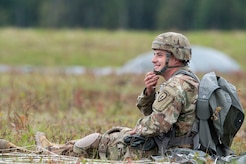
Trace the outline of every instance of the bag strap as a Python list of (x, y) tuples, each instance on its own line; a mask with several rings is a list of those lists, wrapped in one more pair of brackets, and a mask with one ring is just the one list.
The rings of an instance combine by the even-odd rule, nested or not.
[(116, 132), (120, 132), (123, 128), (124, 127), (114, 127), (110, 129), (105, 132), (102, 136), (99, 146), (99, 155), (100, 159), (105, 160), (107, 159), (107, 153), (108, 143), (110, 142), (110, 138), (109, 135)]
[[(197, 133), (195, 135), (191, 137), (189, 136), (182, 136), (182, 139), (181, 137), (173, 138), (169, 141), (170, 143), (170, 145), (174, 145), (187, 144), (193, 144), (193, 149), (199, 149), (200, 145), (199, 140), (199, 122), (197, 118), (196, 119), (196, 120), (193, 125), (192, 127), (192, 131)], [(185, 69), (181, 69), (177, 71), (173, 74), (176, 75), (181, 74), (189, 76), (196, 80), (196, 81), (200, 83), (200, 79), (191, 71)]]
[(184, 69), (181, 69), (177, 71), (173, 74), (176, 75), (181, 74), (189, 76), (193, 78), (198, 82), (200, 82), (199, 78), (192, 72)]

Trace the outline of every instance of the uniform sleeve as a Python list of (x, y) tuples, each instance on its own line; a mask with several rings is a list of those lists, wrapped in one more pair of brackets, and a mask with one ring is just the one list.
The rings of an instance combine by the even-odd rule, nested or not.
[(173, 80), (168, 84), (166, 85), (157, 93), (156, 98), (152, 106), (152, 108), (153, 112), (149, 115), (144, 117), (139, 120), (138, 121), (136, 125), (137, 134), (139, 134), (145, 136), (152, 136), (156, 135), (160, 133), (165, 133), (169, 131), (169, 130), (172, 126), (177, 120), (179, 116), (184, 102), (185, 102), (184, 98), (185, 96), (181, 86), (180, 85), (177, 81)]
[(137, 104), (136, 104), (139, 110), (146, 116), (151, 114), (153, 110), (152, 109), (152, 105), (155, 99), (155, 93), (154, 91), (151, 95), (147, 96), (145, 94), (146, 87), (138, 97), (137, 100)]

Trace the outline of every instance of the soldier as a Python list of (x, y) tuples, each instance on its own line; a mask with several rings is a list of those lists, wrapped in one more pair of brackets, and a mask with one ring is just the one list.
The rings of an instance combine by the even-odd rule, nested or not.
[[(159, 153), (162, 154), (169, 148), (175, 147), (188, 148), (197, 148), (198, 141), (194, 142), (196, 134), (198, 130), (196, 126), (196, 116), (195, 114), (196, 102), (198, 95), (198, 90), (199, 80), (191, 71), (188, 65), (191, 58), (191, 47), (187, 38), (180, 33), (168, 32), (167, 33), (163, 33), (157, 36), (152, 43), (152, 48), (154, 51), (154, 55), (152, 61), (154, 65), (154, 71), (147, 73), (144, 80), (145, 84), (145, 88), (139, 97), (138, 96), (137, 106), (144, 115), (137, 123), (135, 128), (131, 132), (131, 134), (137, 134), (141, 136), (153, 137), (155, 142), (158, 147)], [(162, 84), (161, 83), (159, 90), (156, 91), (156, 86), (160, 75), (167, 80)]]
[[(145, 88), (137, 100), (137, 106), (144, 116), (136, 122), (136, 126), (132, 129), (124, 127), (114, 127), (103, 134), (95, 133), (89, 135), (79, 140), (69, 142), (63, 145), (59, 145), (52, 143), (45, 137), (44, 133), (38, 132), (35, 137), (37, 146), (41, 151), (49, 150), (49, 152), (66, 155), (81, 156), (91, 158), (97, 158), (115, 160), (123, 160), (129, 157), (134, 159), (147, 158), (153, 155), (164, 155), (166, 150), (177, 147), (194, 149), (197, 146), (194, 141), (197, 131), (194, 125), (196, 120), (195, 112), (196, 102), (198, 95), (198, 80), (189, 68), (189, 62), (191, 59), (191, 47), (188, 39), (183, 34), (172, 32), (167, 32), (157, 36), (152, 43), (152, 48), (154, 52), (152, 62), (154, 66), (153, 71), (147, 73), (144, 78)], [(167, 80), (162, 84), (158, 90), (156, 88), (160, 76)]]

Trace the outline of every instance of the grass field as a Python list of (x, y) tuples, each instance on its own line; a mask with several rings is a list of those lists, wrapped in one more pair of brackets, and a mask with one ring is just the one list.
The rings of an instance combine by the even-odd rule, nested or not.
[[(135, 105), (137, 96), (142, 90), (144, 85), (143, 80), (144, 75), (125, 75), (119, 76), (115, 75), (101, 76), (96, 76), (90, 73), (79, 76), (47, 73), (48, 74), (36, 73), (23, 74), (16, 72), (1, 73), (0, 84), (0, 138), (4, 138), (10, 140), (18, 145), (34, 145), (34, 134), (38, 131), (44, 131), (52, 141), (59, 143), (63, 143), (70, 140), (79, 138), (93, 132), (103, 132), (113, 126), (122, 125), (122, 126), (133, 127), (138, 119), (142, 116)], [(74, 30), (62, 29), (64, 30), (23, 29), (5, 28), (0, 30), (0, 64), (4, 64), (16, 66), (26, 65), (43, 66), (51, 67), (79, 65), (89, 67), (100, 67), (109, 66), (118, 67), (139, 54), (150, 50), (150, 44), (155, 36), (161, 32), (135, 31), (114, 31)], [(244, 70), (246, 69), (244, 62), (246, 58), (244, 45), (246, 42), (246, 32), (240, 31), (197, 31), (193, 32), (184, 32), (193, 44), (209, 46), (220, 50), (231, 55), (234, 59), (240, 63)], [(223, 76), (237, 86), (244, 109), (246, 104), (246, 73), (241, 74), (224, 74)], [(232, 148), (238, 153), (246, 151), (246, 140), (244, 135), (236, 138)], [(240, 131), (243, 133), (246, 127), (245, 123)]]
[[(113, 66), (118, 67), (122, 65), (130, 59), (142, 53), (150, 51), (151, 43), (156, 35), (162, 32), (158, 31), (153, 32), (145, 31), (102, 31), (77, 29), (73, 30), (66, 29), (58, 30), (30, 29), (0, 28), (0, 52), (1, 63), (12, 65), (25, 65), (48, 66), (62, 66), (81, 65), (91, 67)], [(245, 70), (246, 68), (244, 62), (246, 57), (245, 53), (246, 31), (195, 31), (193, 32), (183, 32), (189, 39), (192, 45), (201, 45), (211, 47), (219, 50), (229, 55), (237, 61)]]

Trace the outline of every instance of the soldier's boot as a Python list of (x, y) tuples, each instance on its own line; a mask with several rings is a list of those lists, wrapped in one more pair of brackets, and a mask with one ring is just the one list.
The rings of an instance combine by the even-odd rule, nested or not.
[(64, 155), (64, 151), (68, 151), (66, 150), (71, 149), (72, 151), (73, 143), (75, 142), (69, 142), (66, 144), (59, 144), (53, 143), (48, 140), (43, 132), (37, 132), (35, 135), (35, 142), (37, 147), (37, 151), (42, 151), (44, 155), (45, 154), (50, 154), (54, 153), (60, 155)]
[(0, 152), (4, 153), (11, 152), (17, 152), (32, 153), (37, 153), (37, 152), (23, 148), (16, 145), (12, 143), (11, 142), (4, 139), (0, 139)]
[(78, 156), (82, 156), (87, 158), (91, 158), (96, 159), (94, 158), (99, 158), (99, 145), (101, 141), (102, 135), (99, 133), (92, 133), (78, 140), (74, 143), (73, 150), (74, 153), (78, 154)]

